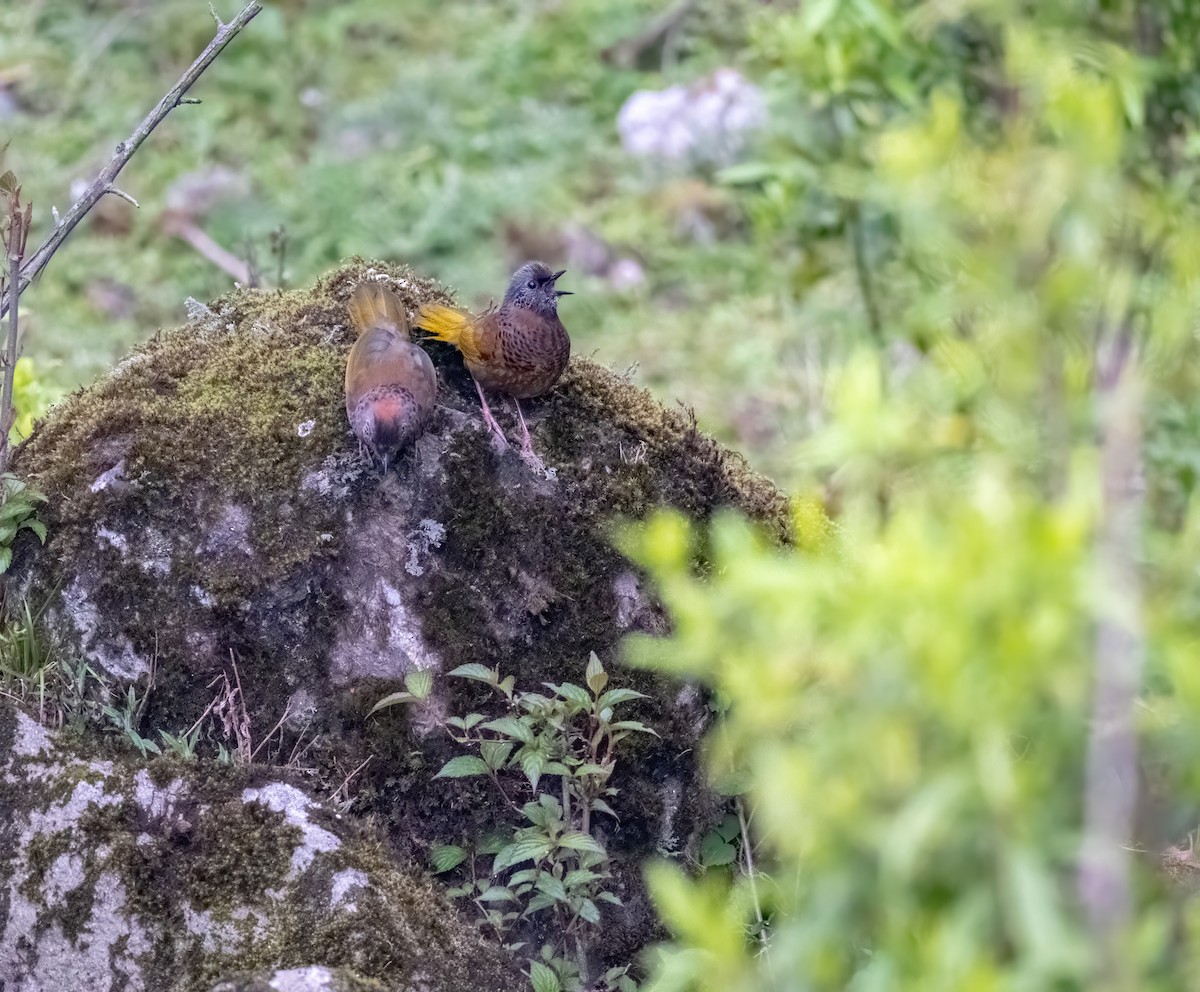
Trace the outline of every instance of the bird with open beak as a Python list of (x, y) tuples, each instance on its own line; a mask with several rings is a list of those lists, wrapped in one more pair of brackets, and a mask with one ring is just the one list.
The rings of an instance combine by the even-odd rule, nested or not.
[(529, 432), (519, 401), (543, 395), (553, 387), (566, 367), (570, 353), (570, 338), (558, 315), (558, 299), (571, 293), (556, 288), (556, 283), (566, 270), (554, 271), (540, 261), (531, 261), (516, 269), (501, 303), (477, 315), (459, 308), (438, 304), (423, 304), (415, 324), (435, 339), (448, 342), (460, 351), (478, 390), (485, 423), (504, 443), (508, 443), (488, 406), (486, 392), (494, 392), (512, 398), (523, 433), (522, 455), (538, 468), (542, 465), (533, 450)]

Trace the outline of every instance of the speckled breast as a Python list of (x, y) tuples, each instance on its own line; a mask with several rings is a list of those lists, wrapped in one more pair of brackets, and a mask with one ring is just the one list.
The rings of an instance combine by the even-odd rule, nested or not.
[(498, 338), (498, 354), (482, 368), (471, 367), (471, 371), (484, 388), (496, 390), (519, 399), (541, 396), (552, 388), (566, 368), (570, 354), (570, 338), (560, 320), (539, 317), (535, 320), (527, 319), (501, 326)]

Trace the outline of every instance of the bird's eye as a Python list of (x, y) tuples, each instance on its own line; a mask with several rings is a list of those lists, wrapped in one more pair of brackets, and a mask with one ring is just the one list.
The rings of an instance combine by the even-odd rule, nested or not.
[(535, 289), (537, 285), (536, 281), (530, 280), (527, 284), (527, 288), (531, 289)]

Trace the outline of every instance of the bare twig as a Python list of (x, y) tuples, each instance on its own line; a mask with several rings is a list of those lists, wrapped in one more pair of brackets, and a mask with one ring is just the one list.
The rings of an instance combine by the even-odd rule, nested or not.
[(189, 245), (203, 257), (243, 286), (250, 286), (252, 282), (252, 275), (249, 265), (219, 244), (190, 218), (179, 212), (167, 212), (163, 214), (162, 227), (164, 232), (177, 237)]
[[(19, 295), (45, 267), (50, 259), (82, 219), (104, 195), (111, 193), (136, 202), (113, 185), (119, 174), (141, 145), (174, 108), (183, 103), (185, 94), (232, 40), (263, 8), (257, 0), (252, 0), (230, 23), (223, 22), (213, 9), (218, 31), (207, 47), (126, 140), (117, 145), (114, 156), (79, 198), (21, 270), (15, 293)], [(10, 302), (2, 302), (0, 306), (0, 317), (9, 310)], [(10, 292), (10, 300), (16, 298)]]
[[(1087, 761), (1084, 833), (1078, 875), (1079, 895), (1099, 950), (1118, 971), (1121, 959), (1114, 944), (1132, 918), (1128, 846), (1136, 811), (1138, 750), (1134, 714), (1145, 652), (1141, 612), (1141, 584), (1138, 566), (1142, 502), (1141, 385), (1136, 351), (1128, 325), (1099, 340), (1096, 397), (1101, 434), (1102, 515), (1099, 527), (1097, 569), (1102, 600), (1097, 609), (1095, 671), (1092, 714)], [(1118, 986), (1120, 977), (1110, 973)]]

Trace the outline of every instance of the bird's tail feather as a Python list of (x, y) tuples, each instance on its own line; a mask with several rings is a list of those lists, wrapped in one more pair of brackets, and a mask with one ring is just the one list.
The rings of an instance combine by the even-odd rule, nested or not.
[(449, 343), (461, 350), (466, 336), (472, 325), (472, 318), (469, 312), (458, 308), (440, 304), (428, 303), (420, 307), (416, 325), (427, 332), (432, 338)]
[(351, 324), (358, 335), (375, 328), (392, 329), (405, 339), (409, 339), (409, 327), (405, 309), (396, 295), (391, 289), (377, 282), (363, 282), (356, 287), (349, 301), (349, 313)]

